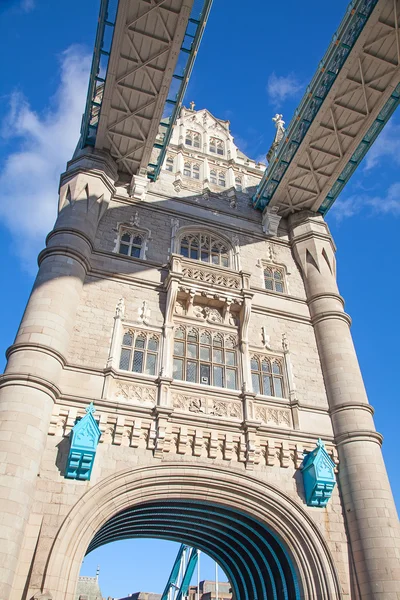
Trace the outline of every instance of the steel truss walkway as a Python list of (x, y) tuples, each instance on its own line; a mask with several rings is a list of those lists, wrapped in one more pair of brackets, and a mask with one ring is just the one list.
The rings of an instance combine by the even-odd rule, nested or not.
[(400, 0), (353, 0), (290, 124), (274, 154), (253, 199), (255, 207), (263, 209), (267, 206), (283, 217), (299, 209), (310, 209), (324, 214), (331, 206), (400, 102), (400, 43), (399, 28)]
[(116, 160), (119, 170), (130, 174), (147, 174), (152, 179), (156, 178), (160, 169), (175, 121), (179, 111), (211, 6), (212, 0), (101, 0), (101, 5), (86, 107), (82, 124), (80, 146), (91, 145), (100, 150), (107, 150)]

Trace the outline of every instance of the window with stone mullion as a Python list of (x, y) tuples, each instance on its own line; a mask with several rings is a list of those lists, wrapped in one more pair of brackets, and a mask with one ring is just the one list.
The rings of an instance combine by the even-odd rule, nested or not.
[(121, 234), (119, 248), (119, 253), (124, 255), (133, 257), (140, 258), (142, 249), (143, 239), (140, 235), (133, 232), (126, 231), (122, 231)]
[(237, 358), (235, 344), (231, 338), (227, 338), (222, 334), (199, 330), (192, 328), (188, 330), (179, 326), (175, 332), (173, 354), (173, 378), (182, 381), (231, 389), (237, 389), (238, 379)]
[(192, 235), (186, 235), (181, 239), (180, 246), (180, 253), (182, 256), (203, 262), (225, 267), (229, 267), (229, 255), (227, 247), (219, 240), (204, 234)]
[(140, 331), (129, 330), (124, 333), (122, 342), (119, 366), (120, 370), (131, 371), (137, 373), (143, 373), (149, 375), (155, 375), (157, 367), (159, 347), (159, 337), (155, 334), (150, 334)]
[(283, 398), (284, 396), (283, 369), (281, 360), (274, 358), (261, 358), (257, 356), (253, 356), (251, 359), (251, 372), (253, 392), (267, 396), (273, 396)]
[(273, 267), (266, 267), (264, 270), (264, 280), (265, 288), (271, 291), (275, 291), (279, 293), (284, 293), (285, 290), (284, 285), (284, 280), (283, 273), (280, 269)]

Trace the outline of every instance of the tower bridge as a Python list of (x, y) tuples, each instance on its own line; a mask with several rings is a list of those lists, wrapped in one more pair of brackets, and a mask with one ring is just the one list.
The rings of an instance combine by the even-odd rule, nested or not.
[(398, 519), (381, 451), (382, 436), (376, 431), (351, 336), (350, 325), (336, 281), (335, 245), (323, 216), (395, 108), (399, 98), (399, 0), (354, 0), (286, 132), (281, 114), (276, 117), (278, 132), (267, 170), (239, 151), (227, 122), (206, 110), (180, 106), (212, 3), (183, 0), (102, 0), (88, 95), (78, 147), (61, 177), (57, 220), (39, 257), (38, 275), (0, 382), (0, 485), (3, 513), (0, 525), (0, 598), (6, 600), (73, 600), (84, 554), (116, 539), (148, 536), (175, 540), (210, 554), (228, 576), (235, 600), (389, 600), (400, 599), (400, 536)]

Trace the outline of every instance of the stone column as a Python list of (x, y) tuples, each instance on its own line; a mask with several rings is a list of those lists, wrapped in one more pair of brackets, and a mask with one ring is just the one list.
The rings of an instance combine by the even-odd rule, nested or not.
[(350, 331), (350, 318), (344, 311), (344, 303), (337, 289), (335, 262), (335, 246), (322, 216), (303, 211), (290, 216), (289, 223), (293, 251), (303, 274), (311, 317), (316, 337), (339, 457), (339, 471), (338, 480), (347, 526), (349, 547), (352, 558), (352, 598), (367, 600), (386, 600), (400, 598), (400, 531), (396, 510), (381, 451), (382, 437), (375, 430), (373, 419), (373, 410), (368, 401)]
[(71, 161), (61, 179), (59, 213), (54, 230), (48, 235), (46, 248), (39, 256), (39, 271), (14, 344), (8, 351), (8, 362), (5, 373), (0, 379), (0, 454), (1, 458), (0, 481), (2, 516), (0, 523), (0, 599), (9, 600), (12, 587), (14, 599), (16, 589), (23, 589), (24, 582), (15, 581), (15, 574), (23, 540), (25, 527), (28, 520), (54, 402), (60, 393), (57, 386), (65, 358), (98, 223), (111, 197), (116, 174), (110, 162), (93, 155), (78, 157)]

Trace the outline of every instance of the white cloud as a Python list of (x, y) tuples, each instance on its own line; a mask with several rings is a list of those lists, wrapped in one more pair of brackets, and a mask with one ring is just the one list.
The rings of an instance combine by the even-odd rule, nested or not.
[(390, 158), (391, 164), (395, 164), (400, 165), (400, 125), (395, 123), (392, 118), (380, 134), (378, 138), (374, 143), (368, 152), (365, 158), (365, 169), (370, 170), (380, 162), (382, 158)]
[(44, 242), (44, 237), (52, 227), (56, 216), (59, 177), (72, 155), (78, 141), (81, 119), (85, 104), (91, 58), (80, 47), (72, 46), (61, 55), (60, 68), (60, 81), (56, 93), (45, 110), (39, 114), (32, 110), (27, 100), (17, 93), (11, 95), (9, 113), (2, 125), (1, 137), (13, 142), (14, 147), (5, 159), (0, 174), (0, 219), (13, 235), (15, 252), (21, 260), (24, 268), (30, 271), (36, 268), (36, 257)]
[(381, 196), (377, 195), (372, 196), (367, 194), (356, 194), (343, 199), (339, 198), (334, 204), (332, 208), (332, 213), (335, 218), (340, 221), (347, 217), (351, 217), (363, 211), (368, 215), (383, 215), (400, 216), (400, 181), (390, 185), (385, 195)]
[(302, 90), (303, 86), (297, 79), (293, 73), (286, 76), (277, 76), (274, 72), (268, 77), (267, 88), (267, 92), (270, 99), (273, 104), (278, 104), (286, 100), (287, 98), (295, 96)]

